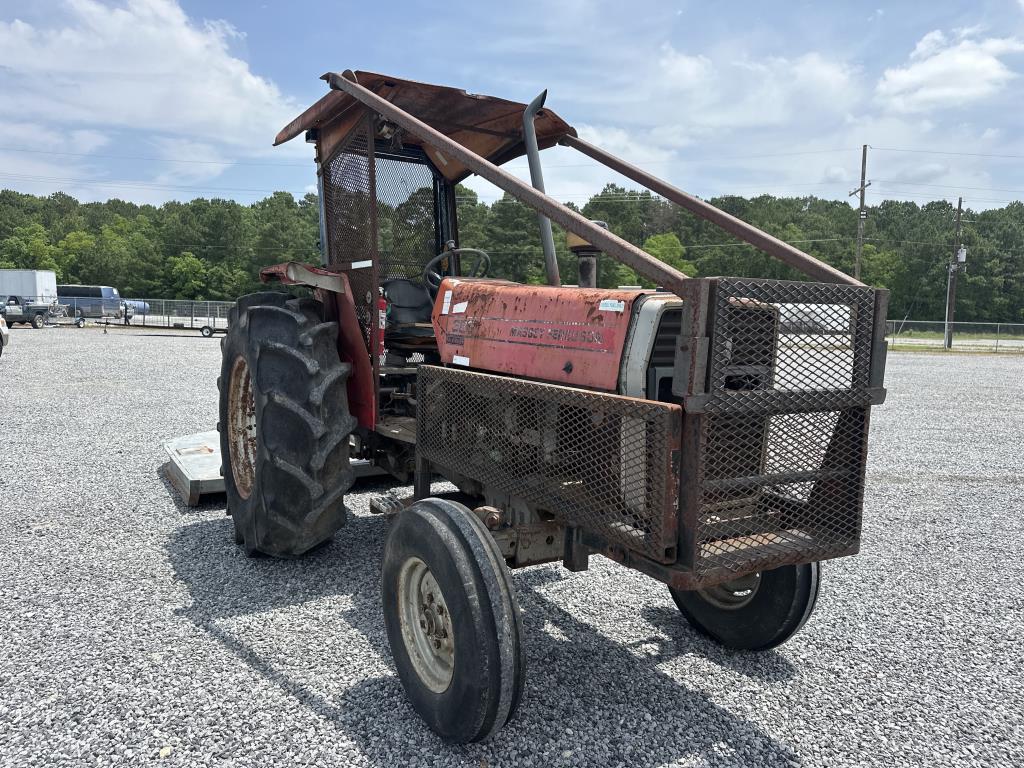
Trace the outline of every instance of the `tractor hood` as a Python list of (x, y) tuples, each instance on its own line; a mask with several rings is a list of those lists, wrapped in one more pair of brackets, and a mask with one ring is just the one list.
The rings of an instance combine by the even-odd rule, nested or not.
[[(417, 82), (358, 70), (356, 76), (360, 84), (494, 164), (500, 164), (524, 155), (526, 151), (523, 140), (522, 117), (527, 105), (495, 97), (473, 94), (460, 89)], [(321, 162), (329, 158), (335, 149), (365, 115), (365, 108), (345, 92), (332, 90), (288, 124), (277, 134), (274, 144), (279, 145), (308, 130), (317, 129), (319, 134), (318, 149)], [(552, 111), (545, 109), (538, 113), (535, 123), (539, 148), (544, 149), (552, 146), (565, 136), (576, 136), (576, 131)], [(436, 150), (413, 136), (403, 134), (403, 145), (421, 146), (444, 176), (456, 183), (469, 175), (470, 171), (453, 159), (439, 156)]]

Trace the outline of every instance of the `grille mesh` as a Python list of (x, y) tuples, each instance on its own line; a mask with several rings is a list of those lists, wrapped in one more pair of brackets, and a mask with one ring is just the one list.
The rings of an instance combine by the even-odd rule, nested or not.
[(824, 559), (854, 552), (859, 544), (870, 392), (869, 378), (875, 292), (868, 288), (821, 284), (721, 279), (712, 293), (708, 399), (700, 421), (697, 471), (699, 488), (694, 560), (697, 576), (766, 569), (788, 563)]
[(639, 400), (449, 368), (420, 366), (418, 378), (418, 450), (432, 463), (521, 499), (567, 523), (594, 531), (610, 542), (640, 552), (662, 562), (674, 562), (677, 552), (679, 439), (681, 409), (678, 405)]

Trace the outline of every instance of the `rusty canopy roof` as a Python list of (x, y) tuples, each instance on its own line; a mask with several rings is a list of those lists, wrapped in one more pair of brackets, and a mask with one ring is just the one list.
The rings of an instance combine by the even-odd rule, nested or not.
[[(525, 154), (521, 117), (527, 105), (491, 96), (472, 94), (460, 89), (422, 83), (359, 70), (356, 74), (358, 83), (494, 164), (500, 164)], [(320, 129), (320, 160), (325, 160), (365, 114), (362, 104), (344, 92), (332, 90), (284, 127), (277, 135), (274, 144), (279, 145), (310, 129)], [(554, 145), (565, 135), (576, 136), (576, 131), (552, 111), (545, 109), (538, 113), (535, 123), (539, 147), (543, 149)], [(455, 160), (445, 157), (412, 135), (404, 134), (403, 145), (421, 146), (448, 180), (459, 181), (471, 173)]]

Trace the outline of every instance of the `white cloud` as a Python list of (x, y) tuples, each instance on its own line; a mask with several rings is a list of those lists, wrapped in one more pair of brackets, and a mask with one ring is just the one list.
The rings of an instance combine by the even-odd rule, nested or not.
[(677, 51), (667, 43), (662, 46), (662, 54), (659, 60), (659, 65), (666, 78), (664, 82), (666, 87), (676, 90), (684, 90), (700, 88), (712, 74), (712, 63), (708, 58), (702, 55), (691, 56)]
[(883, 105), (897, 112), (910, 113), (957, 107), (988, 99), (1003, 90), (1017, 75), (1002, 59), (1024, 51), (1024, 41), (1014, 37), (959, 40), (953, 43), (938, 29), (923, 36), (911, 54), (909, 62), (905, 66), (886, 69), (876, 87), (876, 94)]
[(929, 57), (937, 53), (947, 42), (945, 35), (941, 30), (933, 30), (924, 35), (918, 42), (910, 55), (910, 59), (920, 59)]
[[(858, 97), (859, 89), (855, 80), (855, 70), (846, 64), (813, 51), (794, 57), (769, 57), (757, 60), (742, 56), (714, 60), (702, 55), (694, 56), (681, 53), (666, 44), (658, 61), (658, 73), (653, 79), (659, 87), (685, 91), (686, 100), (669, 100), (666, 108), (678, 110), (678, 119), (662, 119), (663, 128), (655, 134), (673, 143), (686, 143), (695, 130), (704, 133), (743, 128), (782, 125), (801, 113), (834, 114), (844, 112)], [(682, 131), (676, 126), (687, 126)]]
[(209, 143), (185, 138), (157, 137), (151, 141), (157, 152), (157, 156), (166, 159), (165, 168), (158, 173), (154, 179), (154, 183), (174, 185), (193, 185), (217, 178), (225, 169), (223, 150)]
[(40, 28), (17, 19), (0, 23), (0, 85), (5, 92), (4, 111), (31, 119), (183, 135), (257, 152), (269, 148), (274, 135), (298, 110), (272, 82), (253, 73), (246, 62), (232, 54), (229, 44), (241, 34), (225, 21), (192, 22), (174, 0), (127, 0), (116, 7), (91, 0), (66, 0), (66, 17), (52, 27)]
[(90, 153), (109, 144), (111, 140), (109, 136), (101, 132), (89, 129), (72, 129), (68, 136), (70, 140), (68, 145), (74, 149), (70, 150), (79, 153)]
[(852, 180), (850, 169), (837, 165), (828, 165), (824, 170), (822, 174), (822, 181), (833, 183), (846, 183)]

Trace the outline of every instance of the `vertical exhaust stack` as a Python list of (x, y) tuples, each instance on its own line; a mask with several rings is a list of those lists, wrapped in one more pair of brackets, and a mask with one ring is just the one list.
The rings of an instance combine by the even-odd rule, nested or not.
[[(524, 143), (526, 148), (532, 186), (540, 192), (545, 192), (534, 119), (543, 106), (548, 92), (544, 90), (527, 107), (523, 114)], [(561, 284), (550, 219), (538, 212), (541, 241), (544, 253), (546, 277), (549, 285), (557, 286)]]
[[(597, 272), (598, 268), (597, 259), (601, 251), (581, 237), (568, 231), (566, 239), (569, 250), (577, 256), (579, 273), (578, 284), (580, 288), (597, 288)], [(606, 222), (596, 220), (592, 220), (593, 224), (607, 230), (608, 226)]]

